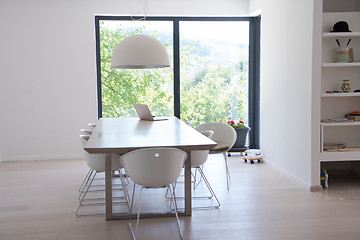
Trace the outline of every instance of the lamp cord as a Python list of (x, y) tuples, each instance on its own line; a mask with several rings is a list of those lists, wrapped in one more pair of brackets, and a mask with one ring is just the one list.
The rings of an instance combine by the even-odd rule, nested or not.
[(139, 0), (139, 1), (141, 4), (141, 9), (144, 13), (144, 16), (140, 18), (136, 19), (135, 17), (134, 19), (133, 12), (133, 0), (131, 0), (131, 19), (135, 21), (141, 21), (146, 20), (147, 12), (149, 9), (148, 1), (146, 0)]

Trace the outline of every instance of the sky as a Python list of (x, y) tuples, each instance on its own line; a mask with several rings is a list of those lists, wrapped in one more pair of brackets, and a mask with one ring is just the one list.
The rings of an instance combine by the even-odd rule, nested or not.
[[(205, 38), (226, 41), (234, 43), (248, 44), (249, 40), (249, 23), (246, 21), (241, 22), (237, 21), (218, 21), (220, 22), (212, 21), (180, 21), (180, 33), (193, 38)], [(160, 32), (172, 32), (172, 21), (125, 21), (115, 20), (113, 21), (104, 21), (106, 27), (112, 28), (116, 29), (120, 24), (127, 27), (141, 26), (145, 24), (149, 27), (157, 30)]]

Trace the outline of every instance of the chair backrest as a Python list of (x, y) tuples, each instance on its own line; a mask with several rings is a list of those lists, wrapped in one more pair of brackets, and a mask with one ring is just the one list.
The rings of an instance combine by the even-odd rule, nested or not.
[[(198, 167), (205, 163), (208, 157), (209, 151), (210, 150), (200, 150), (198, 151), (192, 151), (191, 154), (191, 167)], [(214, 131), (210, 130), (205, 130), (207, 131), (203, 131), (200, 133), (209, 138), (212, 139), (212, 137), (214, 133)]]
[[(89, 167), (90, 168), (96, 171), (103, 172), (105, 171), (105, 154), (91, 154), (84, 150), (83, 150), (86, 162)], [(119, 157), (118, 155), (112, 154), (112, 170), (119, 169), (123, 168), (122, 167), (122, 166), (119, 161), (118, 162)], [(89, 135), (80, 135), (80, 139), (82, 147), (83, 149), (90, 137)]]
[(197, 151), (192, 151), (191, 154), (191, 167), (198, 167), (205, 163), (207, 159), (209, 154), (209, 150), (199, 150)]
[(80, 131), (82, 135), (91, 135), (93, 131), (89, 129), (81, 129)]
[(88, 123), (88, 125), (90, 128), (90, 129), (94, 130), (96, 126), (96, 124), (94, 123)]
[(205, 130), (207, 131), (203, 131), (200, 133), (207, 137), (211, 139), (212, 139), (212, 137), (214, 133), (214, 131), (210, 130)]
[(195, 129), (200, 132), (204, 131), (209, 130), (213, 131), (214, 133), (212, 136), (212, 140), (216, 141), (215, 142), (224, 144), (230, 147), (228, 148), (231, 148), (235, 143), (237, 136), (236, 132), (233, 127), (225, 123), (219, 122), (207, 122), (209, 123), (205, 123), (198, 125)]
[(140, 149), (129, 152), (121, 156), (120, 160), (125, 169), (126, 172), (132, 181), (137, 184), (146, 187), (164, 187), (176, 181), (180, 175), (184, 162), (187, 157), (187, 153), (179, 149), (173, 148), (143, 148), (145, 149)]

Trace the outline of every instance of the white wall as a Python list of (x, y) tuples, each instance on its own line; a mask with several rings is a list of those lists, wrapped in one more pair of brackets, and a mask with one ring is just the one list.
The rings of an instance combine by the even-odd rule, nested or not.
[[(319, 130), (314, 126), (312, 104), (313, 92), (318, 90), (313, 88), (313, 76), (318, 76), (319, 72), (313, 72), (313, 46), (314, 42), (313, 35), (313, 27), (314, 15), (320, 15), (314, 12), (314, 2), (320, 3), (316, 0), (275, 0), (271, 1), (261, 0), (250, 0), (249, 5), (249, 13), (255, 12), (261, 9), (262, 24), (261, 37), (261, 87), (260, 108), (261, 148), (266, 161), (287, 175), (308, 187), (318, 184), (319, 180), (312, 177), (312, 158), (319, 144), (315, 139), (319, 134), (311, 132)], [(316, 11), (322, 10), (317, 7)]]
[[(130, 15), (130, 0), (105, 0), (101, 1), (91, 0), (65, 0), (61, 1), (49, 0), (1, 0), (0, 5), (0, 21), (1, 25), (0, 46), (0, 109), (1, 113), (0, 122), (0, 161), (67, 158), (82, 157), (78, 137), (79, 129), (85, 127), (88, 122), (96, 121), (97, 117), (94, 15), (99, 14)], [(248, 10), (248, 0), (195, 0), (149, 0), (149, 15), (208, 16), (237, 16), (246, 15)], [(136, 7), (139, 0), (134, 0), (135, 12), (139, 11)]]

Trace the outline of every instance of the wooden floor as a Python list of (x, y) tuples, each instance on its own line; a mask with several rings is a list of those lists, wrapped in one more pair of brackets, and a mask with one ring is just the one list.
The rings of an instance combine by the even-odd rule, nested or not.
[[(228, 159), (232, 179), (230, 191), (226, 190), (224, 163), (220, 155), (210, 157), (204, 169), (207, 176), (221, 202), (220, 209), (194, 211), (192, 217), (181, 217), (181, 226), (185, 239), (214, 239), (285, 240), (331, 240), (360, 239), (360, 183), (353, 184), (353, 189), (340, 190), (336, 189), (312, 193), (300, 185), (276, 172), (265, 163), (244, 163), (238, 154)], [(55, 160), (49, 161), (6, 162), (0, 163), (0, 240), (26, 240), (68, 240), (132, 239), (127, 220), (105, 221), (104, 216), (96, 216), (76, 217), (74, 213), (78, 203), (78, 188), (88, 169), (84, 160)], [(158, 218), (156, 219), (141, 219), (138, 239), (179, 239), (175, 218)], [(168, 207), (163, 192), (147, 190), (144, 196), (144, 210)], [(99, 206), (93, 211), (102, 212), (104, 207)], [(201, 204), (205, 204), (212, 200), (202, 200)], [(201, 187), (195, 191), (203, 191)]]

